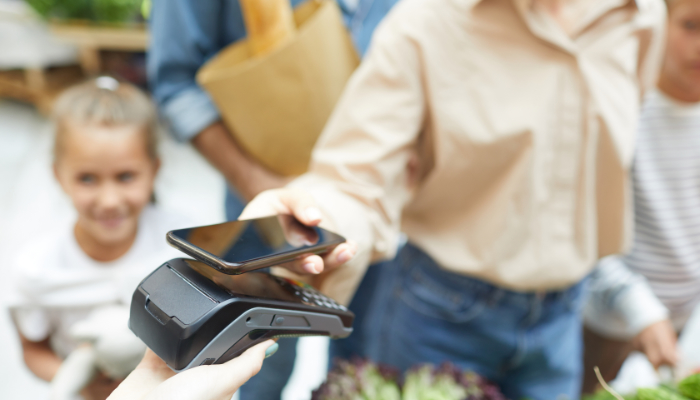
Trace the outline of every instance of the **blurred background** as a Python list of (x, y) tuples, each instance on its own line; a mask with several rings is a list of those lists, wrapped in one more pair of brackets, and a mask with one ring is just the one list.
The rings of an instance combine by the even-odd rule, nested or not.
[[(146, 56), (152, 39), (154, 51), (149, 57), (152, 87), (162, 112), (177, 129), (161, 123), (158, 130), (161, 166), (154, 188), (159, 209), (184, 217), (194, 225), (216, 224), (237, 217), (243, 204), (236, 197), (251, 199), (263, 190), (284, 185), (286, 178), (306, 172), (313, 145), (347, 80), (361, 60), (375, 27), (397, 0), (237, 0), (234, 8), (222, 0), (192, 0), (178, 9), (168, 0), (156, 4), (150, 38), (147, 24), (153, 0), (0, 0), (0, 254), (3, 258), (0, 283), (0, 399), (48, 399), (49, 384), (35, 377), (23, 360), (19, 337), (8, 312), (13, 270), (31, 271), (26, 262), (18, 266), (13, 262), (19, 249), (29, 242), (35, 251), (38, 235), (73, 222), (77, 213), (53, 176), (52, 167), (54, 127), (49, 117), (55, 100), (63, 90), (89, 78), (108, 75), (147, 91)], [(305, 400), (326, 378), (329, 342), (326, 338), (300, 338), (293, 373), (281, 396), (285, 400)], [(629, 393), (648, 382), (673, 381), (671, 372), (659, 374), (640, 352), (628, 358), (613, 387), (627, 387)], [(356, 359), (340, 368), (329, 388), (350, 382), (344, 378), (355, 375), (371, 388), (393, 380), (399, 375)], [(356, 314), (355, 327), (362, 326), (363, 314), (375, 309), (379, 319), (387, 318), (372, 296), (380, 267), (367, 275), (350, 307)], [(472, 387), (492, 394), (480, 381), (455, 380), (462, 372), (448, 365), (437, 374), (434, 369), (413, 369), (414, 376), (431, 376), (419, 382), (445, 382)], [(693, 325), (686, 326), (680, 348), (693, 362), (700, 357), (696, 331), (700, 329), (700, 308)], [(621, 349), (620, 359), (592, 359), (591, 363), (617, 371), (633, 347), (629, 340), (609, 342), (611, 348)], [(700, 3), (696, 3), (698, 18), (680, 23), (700, 44)], [(276, 2), (278, 19), (269, 17), (264, 30), (256, 12)], [(344, 347), (365, 345), (376, 338), (356, 333)], [(610, 354), (601, 336), (599, 344), (587, 345), (586, 354)], [(225, 177), (206, 160), (216, 163), (240, 193), (227, 194)], [(697, 80), (698, 47), (693, 49), (693, 80)], [(590, 367), (587, 372), (591, 391), (599, 384)], [(676, 332), (672, 326), (666, 333), (675, 347)], [(255, 162), (222, 164), (221, 160), (245, 161), (249, 157)], [(121, 84), (106, 78), (116, 86), (96, 88), (115, 91)], [(254, 391), (241, 397), (264, 399)], [(266, 378), (257, 388), (273, 388)], [(27, 286), (39, 287), (33, 277)], [(273, 360), (284, 359), (281, 350)], [(270, 374), (278, 378), (283, 375), (275, 370)], [(113, 154), (111, 146), (102, 154)], [(144, 253), (155, 254), (152, 246)], [(102, 157), (95, 164), (106, 165)], [(638, 314), (651, 314), (647, 308)]]
[[(146, 88), (145, 53), (149, 41), (144, 21), (150, 6), (148, 0), (0, 0), (0, 252), (4, 260), (11, 260), (17, 248), (37, 234), (74, 217), (74, 211), (53, 177), (51, 169), (52, 127), (47, 118), (52, 101), (62, 89), (91, 75), (107, 74)], [(156, 196), (160, 207), (186, 216), (200, 225), (224, 222), (224, 179), (187, 143), (176, 142), (163, 126), (161, 134), (160, 153), (163, 164), (156, 183)], [(39, 399), (47, 397), (47, 384), (32, 375), (22, 361), (20, 343), (6, 309), (5, 297), (0, 297), (0, 399)], [(327, 356), (327, 340), (323, 338), (303, 338), (299, 342), (294, 374), (283, 395), (284, 400), (308, 399), (311, 391), (323, 381)], [(0, 278), (0, 293), (7, 293), (8, 280)], [(3, 276), (9, 275), (9, 263), (1, 263), (0, 272)]]

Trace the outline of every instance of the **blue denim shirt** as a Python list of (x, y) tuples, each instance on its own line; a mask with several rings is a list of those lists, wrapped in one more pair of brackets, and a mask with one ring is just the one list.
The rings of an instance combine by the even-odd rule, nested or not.
[[(218, 110), (207, 94), (195, 81), (195, 76), (199, 68), (224, 47), (247, 36), (238, 0), (154, 0), (150, 19), (151, 44), (147, 60), (147, 70), (152, 91), (161, 111), (178, 139), (184, 141), (191, 139), (205, 128), (220, 118)], [(360, 54), (364, 54), (369, 44), (372, 33), (379, 22), (398, 0), (338, 0), (346, 25)], [(291, 5), (295, 6), (303, 0), (291, 0)]]

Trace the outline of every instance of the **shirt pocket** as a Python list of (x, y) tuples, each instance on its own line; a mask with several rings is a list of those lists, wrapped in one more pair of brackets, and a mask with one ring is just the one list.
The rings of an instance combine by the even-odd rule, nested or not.
[(461, 291), (446, 286), (421, 269), (416, 267), (409, 269), (408, 276), (404, 278), (404, 282), (399, 298), (414, 311), (427, 317), (442, 320), (447, 322), (463, 324), (472, 321), (486, 309), (486, 302), (481, 299), (478, 294), (467, 290)]

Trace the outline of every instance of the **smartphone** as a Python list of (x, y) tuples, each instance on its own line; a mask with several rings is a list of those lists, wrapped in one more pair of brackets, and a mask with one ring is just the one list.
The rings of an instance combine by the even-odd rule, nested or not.
[(289, 215), (278, 215), (264, 218), (229, 222), (213, 225), (175, 230), (167, 233), (167, 242), (179, 250), (225, 274), (234, 275), (281, 264), (293, 260), (302, 255), (326, 253), (346, 240), (342, 236), (319, 227), (308, 227)]

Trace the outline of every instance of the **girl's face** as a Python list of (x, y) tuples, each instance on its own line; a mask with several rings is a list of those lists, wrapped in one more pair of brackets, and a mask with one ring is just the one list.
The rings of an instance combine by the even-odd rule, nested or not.
[(662, 73), (664, 78), (674, 82), (675, 86), (682, 88), (689, 93), (697, 95), (700, 91), (700, 1), (694, 0), (677, 0), (670, 7), (666, 55)]
[(71, 199), (78, 213), (76, 228), (102, 246), (118, 245), (133, 240), (137, 231), (139, 214), (150, 201), (159, 162), (150, 158), (147, 151), (145, 135), (141, 127), (126, 125), (120, 126), (80, 125), (66, 121), (64, 125), (65, 132), (59, 154), (54, 166), (55, 175), (63, 189)]

